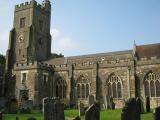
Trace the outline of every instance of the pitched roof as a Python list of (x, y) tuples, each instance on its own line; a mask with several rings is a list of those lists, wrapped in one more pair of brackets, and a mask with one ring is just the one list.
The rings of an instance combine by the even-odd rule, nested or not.
[(160, 58), (160, 43), (155, 44), (143, 45), (136, 46), (136, 52), (138, 59), (142, 58), (146, 58), (155, 57)]

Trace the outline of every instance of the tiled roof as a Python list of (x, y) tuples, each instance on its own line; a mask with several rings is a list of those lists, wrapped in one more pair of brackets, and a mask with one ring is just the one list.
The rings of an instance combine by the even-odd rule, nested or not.
[(144, 58), (148, 58), (155, 57), (160, 58), (160, 43), (155, 44), (143, 45), (136, 46), (136, 52), (138, 59)]

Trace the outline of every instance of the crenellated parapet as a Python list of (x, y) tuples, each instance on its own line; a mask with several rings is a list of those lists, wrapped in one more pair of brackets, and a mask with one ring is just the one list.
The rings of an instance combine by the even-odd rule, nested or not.
[(52, 66), (52, 65), (46, 63), (34, 61), (35, 62), (27, 63), (17, 63), (14, 65), (14, 69), (16, 70), (25, 69), (43, 69), (51, 71), (54, 71), (53, 67)]
[(32, 8), (36, 8), (45, 12), (50, 12), (51, 7), (50, 2), (51, 1), (46, 0), (42, 2), (42, 4), (37, 3), (35, 0), (31, 0), (30, 2), (20, 3), (22, 4), (15, 5), (15, 11), (20, 11), (26, 9)]

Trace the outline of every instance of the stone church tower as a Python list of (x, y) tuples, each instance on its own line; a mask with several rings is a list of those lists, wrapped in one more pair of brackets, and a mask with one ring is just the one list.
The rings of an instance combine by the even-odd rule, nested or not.
[[(49, 0), (45, 0), (40, 6), (35, 0), (31, 0), (33, 1), (23, 3), (15, 6), (14, 17), (13, 29), (10, 32), (9, 46), (6, 57), (7, 61), (6, 70), (8, 74), (8, 80), (10, 84), (12, 83), (14, 85), (8, 91), (10, 96), (23, 97), (19, 95), (23, 93), (27, 95), (24, 97), (28, 97), (32, 96), (35, 88), (35, 81), (34, 83), (37, 73), (37, 69), (38, 65), (36, 63), (46, 60), (50, 57), (51, 53), (51, 38), (50, 31), (51, 9), (51, 5)], [(33, 90), (31, 95), (29, 89)], [(26, 69), (22, 68), (22, 66), (26, 66)], [(17, 66), (21, 65), (21, 67)], [(36, 68), (31, 68), (34, 67)]]

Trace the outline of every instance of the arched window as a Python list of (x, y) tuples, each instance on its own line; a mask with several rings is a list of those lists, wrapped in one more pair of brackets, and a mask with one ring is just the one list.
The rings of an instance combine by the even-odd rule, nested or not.
[(120, 78), (114, 74), (111, 74), (108, 80), (108, 84), (107, 82), (108, 88), (108, 96), (110, 97), (117, 98), (121, 98), (122, 96), (122, 83)]
[(83, 98), (84, 99), (88, 98), (89, 94), (89, 88), (90, 90), (89, 85), (89, 80), (85, 77), (82, 75), (77, 79), (77, 92), (78, 98)]
[(56, 88), (56, 97), (59, 97), (61, 99), (66, 98), (66, 94), (67, 86), (66, 81), (61, 78), (58, 78), (55, 84)]
[(152, 71), (150, 72), (145, 76), (144, 81), (145, 95), (145, 96), (154, 97), (160, 97), (160, 80), (158, 76), (159, 75), (154, 74)]

